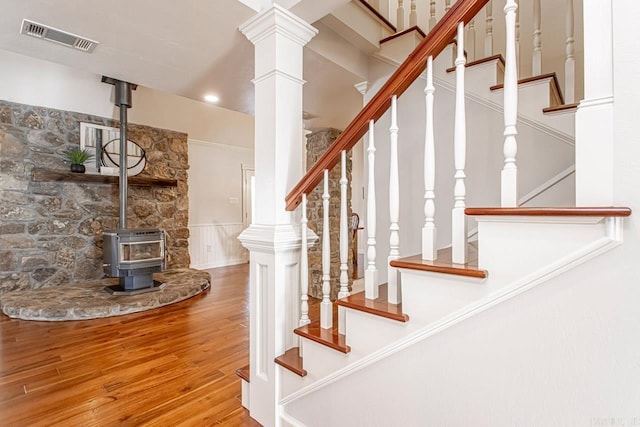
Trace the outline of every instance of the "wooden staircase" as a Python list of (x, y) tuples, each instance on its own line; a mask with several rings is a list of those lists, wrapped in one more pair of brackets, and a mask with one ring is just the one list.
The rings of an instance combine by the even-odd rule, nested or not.
[[(454, 248), (439, 249), (435, 259), (426, 259), (423, 253), (407, 257), (389, 256), (389, 276), (397, 279), (401, 303), (394, 304), (392, 280), (379, 286), (377, 298), (368, 298), (365, 291), (339, 299), (332, 304), (333, 325), (322, 329), (320, 322), (320, 301), (310, 301), (309, 315), (311, 322), (292, 331), (298, 337), (299, 345), (289, 348), (273, 361), (282, 368), (282, 398), (279, 403), (283, 411), (337, 381), (346, 380), (356, 371), (366, 369), (467, 319), (519, 295), (621, 244), (622, 218), (629, 216), (632, 210), (622, 207), (508, 207), (466, 208), (462, 193), (463, 214), (478, 221), (478, 241), (467, 243), (464, 262), (454, 262)], [(422, 72), (427, 58), (453, 47), (450, 43), (455, 22), (467, 21), (487, 2), (459, 0), (450, 11), (449, 22), (444, 19), (426, 36), (416, 28), (410, 28), (380, 42), (398, 42), (401, 37), (424, 38), (334, 143), (286, 198), (287, 210), (294, 210), (301, 202), (306, 213), (305, 195), (320, 183), (323, 172), (338, 164), (341, 153), (352, 148), (366, 132), (372, 133), (374, 124), (391, 106), (391, 141), (398, 135), (394, 116), (397, 99)], [(513, 90), (522, 98), (534, 97), (524, 115), (533, 116), (548, 130), (566, 134), (574, 123), (563, 119), (575, 112), (578, 104), (565, 102), (555, 74), (551, 73), (511, 81), (510, 88), (505, 88), (505, 59), (499, 54), (466, 63), (465, 71), (488, 77), (488, 84), (472, 90), (475, 96), (495, 104), (502, 91)], [(440, 69), (450, 75), (457, 69), (440, 65)], [(398, 221), (391, 213), (393, 234)], [(464, 170), (456, 165), (456, 180)], [(456, 181), (456, 208), (459, 200), (458, 185)]]

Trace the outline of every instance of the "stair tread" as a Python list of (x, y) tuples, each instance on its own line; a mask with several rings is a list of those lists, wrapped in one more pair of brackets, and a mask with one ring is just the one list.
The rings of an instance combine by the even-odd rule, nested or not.
[(426, 35), (422, 29), (421, 29), (417, 26), (413, 26), (411, 27), (406, 29), (402, 31), (396, 33), (390, 36), (384, 38), (379, 41), (380, 44), (382, 44), (389, 41), (415, 31), (416, 32), (423, 38), (427, 37), (426, 36)]
[[(556, 105), (551, 106), (554, 107), (557, 105), (564, 105), (564, 100), (557, 77), (555, 72), (544, 74), (529, 77), (518, 80), (518, 85), (534, 82), (540, 80), (550, 79), (551, 89), (557, 100)], [(490, 90), (493, 91), (500, 90), (504, 88), (504, 82), (490, 87)]]
[(303, 369), (303, 360), (299, 352), (299, 347), (294, 347), (289, 349), (282, 355), (275, 358), (275, 363), (291, 371), (299, 376), (303, 377), (307, 375), (307, 371)]
[(485, 278), (489, 275), (487, 271), (478, 268), (477, 254), (477, 250), (474, 245), (468, 245), (468, 262), (464, 264), (452, 263), (452, 252), (451, 248), (446, 248), (438, 250), (437, 255), (437, 260), (431, 261), (423, 260), (421, 254), (398, 259), (390, 262), (390, 265), (397, 268), (401, 268), (441, 273), (478, 278)]
[[(496, 60), (500, 61), (503, 65), (505, 64), (505, 60), (501, 54), (498, 54), (472, 61), (469, 62), (465, 64), (465, 68), (474, 67), (472, 66), (478, 65)], [(455, 66), (447, 69), (446, 70), (447, 73), (455, 72), (456, 68)]]
[(346, 354), (350, 352), (350, 347), (346, 343), (346, 336), (338, 333), (338, 323), (334, 320), (332, 328), (326, 329), (320, 327), (320, 321), (314, 321), (307, 325), (295, 329), (294, 333), (298, 335)]
[(577, 108), (579, 104), (577, 103), (572, 103), (570, 104), (563, 104), (555, 106), (549, 107), (544, 108), (543, 111), (544, 114), (559, 112), (566, 112), (575, 111)]
[(407, 322), (410, 317), (402, 312), (402, 304), (389, 304), (387, 297), (387, 284), (383, 284), (379, 286), (379, 298), (372, 300), (366, 298), (364, 290), (353, 295), (338, 300), (337, 305), (348, 308), (365, 312), (401, 322)]
[(510, 208), (494, 207), (478, 207), (474, 208), (465, 208), (465, 214), (472, 216), (584, 216), (625, 217), (631, 215), (631, 209), (627, 207), (533, 207), (529, 208), (521, 207)]
[(245, 367), (240, 368), (235, 371), (236, 375), (242, 379), (247, 382), (250, 382), (250, 365), (243, 366)]

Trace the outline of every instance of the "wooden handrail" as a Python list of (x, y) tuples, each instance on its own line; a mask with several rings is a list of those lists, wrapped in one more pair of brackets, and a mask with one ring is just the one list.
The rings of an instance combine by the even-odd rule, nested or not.
[(334, 142), (286, 197), (286, 209), (292, 212), (301, 202), (302, 194), (308, 194), (322, 181), (324, 169), (333, 169), (340, 159), (340, 153), (344, 150), (350, 150), (364, 135), (368, 129), (368, 124), (370, 120), (376, 121), (389, 109), (393, 95), (400, 96), (420, 75), (425, 70), (427, 58), (431, 56), (436, 57), (455, 36), (458, 23), (463, 22), (469, 22), (474, 16), (478, 14), (489, 0), (458, 0), (425, 38), (409, 55), (388, 80), (351, 122)]

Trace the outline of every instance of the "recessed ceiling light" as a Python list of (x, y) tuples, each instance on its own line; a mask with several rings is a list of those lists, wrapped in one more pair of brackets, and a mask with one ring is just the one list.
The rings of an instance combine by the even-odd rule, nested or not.
[(209, 94), (204, 96), (204, 100), (209, 103), (215, 103), (219, 102), (219, 97), (215, 95)]

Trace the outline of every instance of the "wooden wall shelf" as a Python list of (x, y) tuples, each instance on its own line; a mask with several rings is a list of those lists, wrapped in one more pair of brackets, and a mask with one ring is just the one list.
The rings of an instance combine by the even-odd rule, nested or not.
[[(119, 176), (75, 173), (63, 171), (46, 169), (41, 169), (35, 168), (32, 173), (32, 177), (34, 181), (53, 181), (64, 182), (87, 183), (112, 184), (119, 184)], [(128, 185), (148, 187), (156, 186), (163, 187), (177, 187), (177, 179), (172, 179), (152, 178), (132, 176), (127, 179)]]

